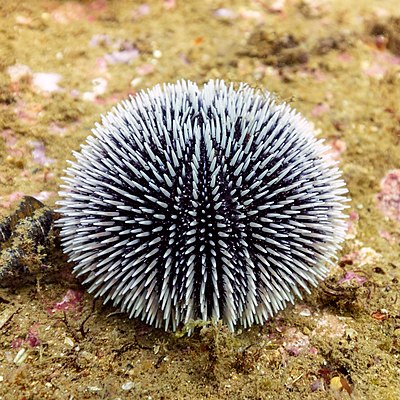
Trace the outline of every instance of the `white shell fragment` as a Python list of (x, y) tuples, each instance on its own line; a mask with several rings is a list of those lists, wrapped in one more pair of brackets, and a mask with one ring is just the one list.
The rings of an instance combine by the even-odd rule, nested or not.
[(345, 236), (346, 227), (344, 211), (347, 191), (338, 169), (321, 140), (316, 139), (309, 123), (286, 104), (276, 105), (268, 92), (259, 92), (242, 83), (236, 88), (221, 81), (210, 81), (201, 88), (187, 80), (155, 87), (119, 104), (95, 128), (67, 170), (59, 205), (62, 248), (75, 265), (74, 274), (83, 277), (91, 292), (129, 314), (157, 327), (176, 330), (178, 326), (191, 320), (222, 319), (231, 330), (263, 323), (325, 277)]

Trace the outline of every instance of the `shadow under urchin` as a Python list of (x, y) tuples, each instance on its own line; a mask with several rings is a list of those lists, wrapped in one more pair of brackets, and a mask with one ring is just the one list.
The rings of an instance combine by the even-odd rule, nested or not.
[(67, 170), (59, 204), (61, 234), (63, 250), (74, 264), (74, 274), (83, 277), (89, 291), (122, 310), (154, 326), (173, 330), (190, 320), (222, 319), (232, 331), (238, 326), (247, 327), (264, 322), (321, 280), (326, 276), (345, 235), (346, 188), (336, 164), (327, 154), (327, 147), (316, 138), (309, 123), (287, 105), (275, 103), (269, 93), (257, 91), (242, 83), (236, 88), (221, 81), (210, 81), (201, 88), (189, 81), (154, 87), (120, 103), (95, 128)]

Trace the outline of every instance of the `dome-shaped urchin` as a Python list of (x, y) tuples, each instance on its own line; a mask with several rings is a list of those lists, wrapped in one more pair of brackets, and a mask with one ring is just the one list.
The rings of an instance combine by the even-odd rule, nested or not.
[(179, 324), (195, 319), (221, 319), (233, 330), (237, 324), (246, 327), (265, 321), (298, 296), (327, 275), (328, 267), (345, 236), (344, 207), (346, 189), (339, 170), (327, 154), (327, 148), (316, 138), (309, 123), (287, 105), (274, 103), (269, 93), (262, 93), (242, 84), (237, 89), (220, 81), (210, 81), (202, 88), (191, 82), (181, 81), (142, 92), (120, 104), (98, 124), (68, 170), (60, 204), (62, 246), (75, 266), (74, 274), (85, 277), (90, 291), (128, 313), (158, 327), (175, 330)]

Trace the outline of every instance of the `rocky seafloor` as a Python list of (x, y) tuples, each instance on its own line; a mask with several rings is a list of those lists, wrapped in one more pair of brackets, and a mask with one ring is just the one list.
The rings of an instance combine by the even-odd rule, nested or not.
[[(24, 249), (15, 277), (0, 282), (0, 399), (322, 399), (400, 399), (400, 136), (400, 15), (396, 1), (261, 0), (201, 1), (160, 0), (148, 1), (5, 1), (0, 6), (0, 216), (16, 215), (20, 223), (12, 239), (1, 244), (2, 264), (9, 249)], [(78, 150), (97, 120), (121, 99), (157, 83), (172, 82), (182, 78), (202, 83), (215, 78), (238, 82), (274, 92), (278, 101), (288, 102), (314, 124), (318, 136), (326, 139), (341, 167), (351, 195), (347, 238), (337, 264), (324, 284), (264, 325), (232, 334), (221, 324), (204, 323), (189, 337), (154, 329), (94, 300), (71, 272), (72, 268), (62, 256), (55, 232), (39, 245), (29, 242), (29, 218), (16, 211), (23, 196), (33, 196), (54, 210), (58, 188), (72, 150)]]

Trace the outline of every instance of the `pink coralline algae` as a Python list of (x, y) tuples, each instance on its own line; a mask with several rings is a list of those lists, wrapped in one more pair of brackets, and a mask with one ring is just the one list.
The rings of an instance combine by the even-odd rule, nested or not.
[(351, 238), (355, 238), (357, 234), (357, 227), (359, 219), (359, 214), (355, 211), (354, 210), (349, 213), (349, 218), (347, 221), (347, 233), (346, 237), (350, 239)]
[(107, 8), (107, 2), (104, 0), (95, 0), (90, 2), (83, 2), (86, 4), (79, 4), (79, 2), (71, 1), (66, 2), (52, 11), (51, 14), (52, 18), (58, 23), (63, 24), (67, 24), (73, 21), (80, 21), (85, 20), (91, 22), (95, 20), (98, 16), (102, 15)]
[(284, 10), (286, 4), (286, 0), (276, 0), (269, 6), (268, 10), (272, 13), (282, 13)]
[(164, 0), (163, 3), (163, 5), (166, 10), (170, 10), (176, 7), (176, 0)]
[(328, 339), (340, 338), (344, 336), (347, 327), (342, 318), (329, 314), (324, 314), (316, 320), (316, 328), (312, 331), (311, 336), (315, 337), (325, 337)]
[(139, 57), (140, 53), (135, 44), (127, 40), (118, 39), (113, 39), (109, 36), (105, 34), (95, 34), (89, 42), (89, 46), (94, 48), (99, 47), (103, 47), (112, 50), (96, 61), (97, 67), (98, 67), (105, 72), (107, 65), (120, 64), (128, 64)]
[(105, 61), (109, 64), (127, 64), (139, 57), (139, 50), (132, 45), (133, 44), (126, 43), (123, 49), (114, 51), (111, 53), (105, 55), (104, 57)]
[(347, 271), (344, 276), (340, 279), (338, 283), (341, 284), (350, 281), (354, 281), (357, 285), (361, 286), (366, 280), (366, 278), (365, 277), (355, 273), (354, 271)]
[(149, 15), (151, 10), (149, 5), (147, 4), (142, 4), (132, 11), (132, 20), (136, 20), (148, 15)]
[(14, 133), (11, 129), (7, 129), (1, 132), (0, 133), (0, 137), (4, 139), (5, 144), (8, 149), (9, 149), (15, 146), (17, 142), (17, 139)]
[(80, 312), (82, 308), (82, 303), (84, 295), (83, 292), (84, 291), (69, 289), (65, 294), (62, 301), (55, 303), (49, 312), (53, 313), (60, 311), (66, 312), (64, 311)]
[(362, 267), (366, 265), (373, 265), (383, 256), (377, 252), (373, 249), (369, 247), (363, 247), (360, 249), (352, 252), (342, 256), (340, 262), (341, 265), (351, 265), (355, 264), (359, 267)]
[(395, 244), (396, 242), (396, 240), (394, 236), (389, 232), (385, 230), (380, 230), (379, 233), (380, 237), (381, 237), (387, 241), (391, 244)]
[(144, 75), (148, 75), (152, 74), (155, 70), (155, 66), (152, 64), (146, 63), (148, 64), (144, 64), (137, 67), (136, 70), (138, 74), (143, 76)]
[(321, 116), (329, 111), (330, 109), (329, 105), (325, 103), (319, 103), (312, 109), (311, 114), (313, 117), (317, 117)]
[(40, 340), (38, 337), (38, 333), (36, 328), (35, 327), (31, 327), (29, 331), (25, 340), (26, 343), (31, 347), (36, 347), (40, 345)]
[(338, 61), (346, 63), (349, 63), (353, 61), (353, 56), (351, 54), (344, 52), (337, 55), (337, 57)]
[(296, 329), (297, 328), (288, 328), (285, 333), (285, 340), (284, 347), (289, 354), (296, 357), (305, 351), (310, 349), (310, 344), (309, 337)]
[(400, 64), (400, 57), (392, 54), (388, 52), (381, 52), (377, 51), (372, 54), (373, 58), (371, 61), (365, 61), (362, 65), (363, 72), (368, 76), (377, 79), (382, 79), (391, 68), (396, 67)]
[(35, 347), (40, 346), (41, 342), (38, 336), (38, 324), (33, 324), (30, 328), (25, 338), (26, 339), (24, 339), (20, 337), (17, 338), (12, 341), (11, 346), (13, 349), (17, 349), (21, 347), (26, 344), (31, 347)]
[(38, 141), (30, 141), (29, 143), (33, 148), (32, 153), (31, 151), (32, 157), (34, 162), (41, 165), (48, 165), (52, 163), (54, 163), (55, 160), (46, 156), (45, 153), (45, 147), (43, 143)]
[(17, 83), (24, 79), (28, 79), (31, 80), (33, 89), (39, 93), (49, 93), (62, 91), (58, 84), (62, 80), (62, 76), (60, 74), (53, 72), (33, 72), (29, 66), (22, 64), (16, 64), (7, 68), (7, 73), (9, 76), (12, 83)]
[(38, 193), (33, 196), (38, 200), (42, 202), (49, 200), (49, 198), (53, 197), (55, 193), (50, 191), (42, 191)]
[(23, 192), (17, 191), (8, 195), (8, 199), (3, 198), (5, 197), (0, 197), (0, 207), (3, 208), (10, 208), (13, 203), (20, 200), (24, 197), (25, 194)]
[(377, 196), (378, 206), (382, 213), (388, 217), (395, 220), (400, 221), (400, 169), (392, 170), (388, 172), (381, 182), (381, 191)]

